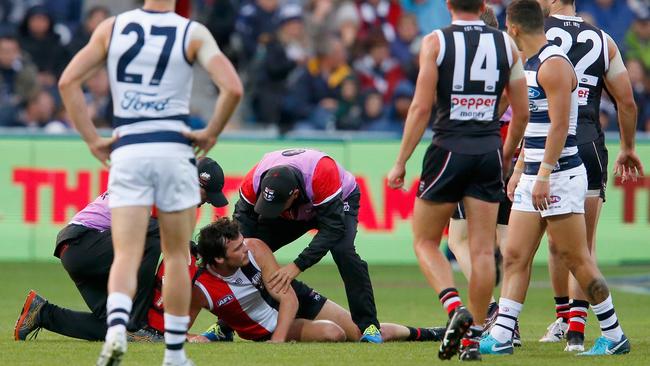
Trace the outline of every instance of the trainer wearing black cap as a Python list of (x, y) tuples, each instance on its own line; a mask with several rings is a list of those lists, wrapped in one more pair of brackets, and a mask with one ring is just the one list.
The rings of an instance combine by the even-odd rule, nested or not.
[[(48, 302), (33, 290), (29, 293), (15, 327), (14, 340), (25, 340), (29, 334), (41, 328), (70, 337), (95, 341), (104, 340), (106, 332), (106, 305), (108, 277), (113, 257), (113, 250), (110, 226), (111, 218), (108, 206), (109, 194), (105, 192), (75, 215), (70, 223), (60, 231), (57, 237), (54, 256), (60, 258), (64, 268), (74, 282), (91, 312), (81, 312), (62, 308)], [(152, 302), (156, 271), (160, 257), (160, 234), (157, 220), (154, 212), (148, 226), (145, 248), (138, 276), (138, 288), (134, 299), (130, 322), (127, 327), (132, 337), (148, 336), (146, 331), (138, 331), (147, 325), (147, 314)], [(224, 175), (220, 166), (213, 160), (206, 157), (197, 162), (201, 188), (201, 205), (206, 202), (216, 207), (225, 207), (229, 203), (221, 191), (224, 185)]]
[(360, 193), (353, 175), (345, 170), (333, 159), (323, 152), (309, 149), (293, 149), (268, 153), (244, 178), (240, 191), (240, 198), (235, 209), (234, 218), (239, 222), (243, 236), (261, 239), (274, 251), (294, 241), (312, 229), (318, 231), (310, 243), (294, 261), (277, 271), (271, 278), (270, 287), (278, 289), (287, 289), (292, 280), (305, 270), (318, 262), (329, 251), (334, 259), (344, 283), (352, 318), (359, 328), (361, 340), (378, 343), (382, 341), (377, 318), (373, 291), (366, 262), (361, 259), (355, 249), (354, 242), (357, 230)]

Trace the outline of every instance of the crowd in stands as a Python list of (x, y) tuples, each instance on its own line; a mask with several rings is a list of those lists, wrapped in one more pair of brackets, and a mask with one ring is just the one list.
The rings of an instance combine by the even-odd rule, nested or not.
[[(310, 130), (348, 130), (401, 132), (414, 91), (418, 70), (418, 54), (422, 35), (449, 24), (450, 16), (443, 0), (193, 0), (193, 17), (207, 25), (222, 49), (235, 64), (245, 84), (246, 98), (238, 114), (239, 126), (245, 128), (275, 128), (282, 132)], [(68, 61), (88, 40), (95, 27), (111, 14), (109, 0), (90, 7), (81, 0), (0, 0), (0, 127), (24, 127), (53, 133), (69, 130), (70, 126), (57, 92), (56, 82)], [(621, 50), (630, 75), (639, 112), (638, 131), (650, 131), (650, 11), (647, 0), (576, 0), (579, 14), (609, 33)], [(98, 127), (110, 127), (112, 107), (106, 70), (101, 70), (85, 84), (85, 93), (92, 119)], [(605, 99), (602, 104), (601, 123), (607, 131), (617, 131), (615, 106)], [(503, 28), (507, 0), (489, 0)], [(206, 116), (195, 116), (193, 124), (199, 127)]]

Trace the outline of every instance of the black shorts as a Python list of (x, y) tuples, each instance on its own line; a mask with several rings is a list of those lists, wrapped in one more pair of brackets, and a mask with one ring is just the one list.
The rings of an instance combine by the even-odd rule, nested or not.
[(588, 186), (588, 190), (587, 197), (594, 196), (598, 196), (605, 200), (605, 193), (607, 182), (608, 152), (604, 140), (604, 136), (602, 136), (591, 142), (579, 145), (578, 146), (578, 152), (587, 172)]
[(502, 159), (500, 150), (482, 154), (474, 155), (454, 153), (435, 145), (431, 144), (426, 151), (417, 196), (422, 199), (437, 202), (459, 202), (466, 196), (489, 202), (499, 202), (505, 197), (502, 167)]
[(294, 280), (292, 283), (292, 287), (296, 294), (298, 300), (299, 306), (298, 310), (296, 314), (296, 318), (314, 320), (321, 311), (327, 300), (328, 299), (301, 281)]
[[(508, 225), (509, 221), (510, 212), (511, 212), (512, 203), (507, 197), (499, 203), (497, 222), (498, 225)], [(466, 219), (466, 215), (463, 202), (461, 201), (457, 203), (457, 207), (452, 216), (453, 219)]]

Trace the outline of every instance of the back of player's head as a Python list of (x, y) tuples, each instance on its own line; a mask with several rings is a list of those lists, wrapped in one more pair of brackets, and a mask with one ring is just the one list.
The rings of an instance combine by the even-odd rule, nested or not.
[(575, 4), (575, 0), (560, 0), (560, 2), (564, 5), (573, 5)]
[(237, 222), (226, 217), (222, 217), (214, 222), (202, 228), (199, 233), (197, 242), (199, 243), (197, 247), (199, 255), (202, 257), (204, 264), (215, 264), (215, 258), (226, 258), (226, 246), (229, 241), (238, 239), (240, 234), (239, 227)]
[(515, 0), (508, 6), (506, 14), (507, 14), (507, 19), (510, 24), (518, 26), (519, 29), (525, 33), (529, 34), (541, 32), (543, 33), (544, 27), (544, 16), (540, 4), (535, 0)]
[(447, 0), (453, 10), (467, 12), (471, 13), (475, 13), (479, 12), (481, 8), (484, 4), (484, 0)]
[(480, 15), (480, 19), (487, 25), (494, 28), (498, 28), (498, 21), (493, 9), (489, 6), (486, 6), (484, 10)]

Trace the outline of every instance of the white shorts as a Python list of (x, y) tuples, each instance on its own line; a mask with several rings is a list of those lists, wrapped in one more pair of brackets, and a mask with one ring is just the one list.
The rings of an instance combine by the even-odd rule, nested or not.
[(161, 212), (174, 212), (197, 206), (200, 202), (200, 189), (197, 168), (189, 157), (133, 157), (118, 159), (111, 161), (108, 189), (109, 193), (109, 208), (132, 206), (150, 206), (155, 205)]
[(536, 175), (522, 175), (515, 191), (512, 210), (528, 212), (540, 212), (542, 217), (554, 216), (571, 213), (584, 214), (584, 203), (587, 190), (587, 177), (584, 167), (579, 167), (575, 174), (565, 174), (565, 172), (558, 174), (551, 174), (550, 179), (550, 195), (551, 201), (547, 210), (539, 211), (534, 208), (532, 202), (532, 192), (536, 179)]

